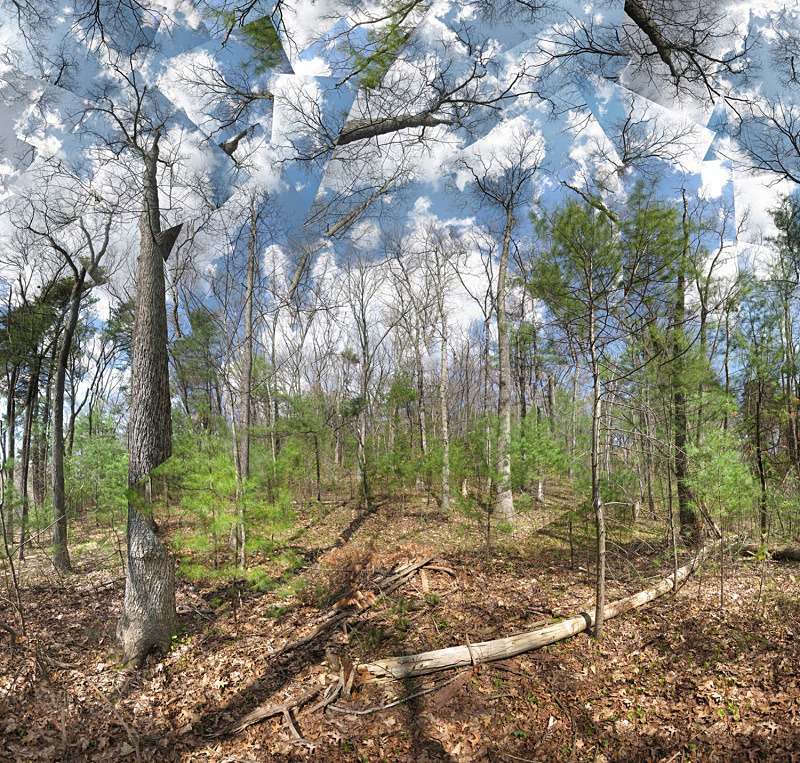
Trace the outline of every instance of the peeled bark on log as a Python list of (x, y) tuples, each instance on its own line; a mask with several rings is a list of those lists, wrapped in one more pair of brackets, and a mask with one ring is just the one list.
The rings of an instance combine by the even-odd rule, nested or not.
[[(569, 638), (592, 627), (594, 623), (594, 613), (583, 612), (575, 617), (525, 633), (485, 642), (436, 650), (419, 654), (396, 657), (360, 665), (359, 668), (377, 676), (385, 676), (400, 679), (505, 659)], [(673, 589), (675, 583), (671, 574), (655, 585), (638, 593), (607, 605), (604, 609), (604, 616), (606, 620), (642, 606)], [(683, 582), (698, 566), (710, 551), (711, 546), (706, 546), (690, 562), (677, 571), (677, 584)]]
[[(800, 546), (794, 545), (788, 545), (781, 547), (770, 547), (765, 549), (767, 557), (776, 561), (800, 561)], [(757, 556), (761, 548), (756, 545), (746, 545), (741, 550), (742, 555)]]

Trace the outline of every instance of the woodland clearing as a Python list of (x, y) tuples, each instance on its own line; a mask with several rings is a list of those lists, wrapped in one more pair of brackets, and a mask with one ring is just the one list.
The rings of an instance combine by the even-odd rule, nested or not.
[[(246, 580), (193, 580), (179, 575), (178, 606), (182, 630), (167, 656), (151, 655), (141, 671), (122, 671), (113, 632), (123, 598), (118, 557), (102, 559), (109, 547), (92, 541), (97, 532), (76, 524), (75, 557), (80, 574), (55, 579), (43, 555), (31, 554), (22, 573), (21, 595), (28, 632), (0, 654), (3, 696), (0, 760), (71, 761), (465, 761), (680, 761), (796, 760), (800, 754), (800, 687), (798, 680), (800, 585), (796, 564), (716, 554), (676, 592), (612, 620), (601, 642), (583, 635), (508, 660), (401, 681), (374, 678), (357, 666), (375, 659), (502, 637), (592, 609), (591, 519), (573, 510), (570, 560), (568, 495), (553, 500), (528, 510), (514, 529), (494, 533), (489, 557), (472, 524), (456, 513), (444, 515), (418, 495), (379, 499), (367, 515), (347, 500), (298, 507), (298, 530), (281, 541), (273, 557), (252, 560), (273, 583), (257, 586)], [(609, 578), (611, 600), (640, 590), (672, 570), (663, 530), (619, 516), (612, 526)], [(413, 559), (430, 560), (386, 596), (373, 583)], [(162, 527), (164, 536), (187, 518), (172, 513)], [(0, 619), (11, 621), (9, 601), (1, 600)], [(337, 622), (308, 639), (331, 616)]]

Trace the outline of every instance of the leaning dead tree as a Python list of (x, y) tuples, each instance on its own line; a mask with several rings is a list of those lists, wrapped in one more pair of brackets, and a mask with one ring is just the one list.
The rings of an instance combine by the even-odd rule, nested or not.
[[(593, 612), (583, 612), (576, 616), (532, 631), (495, 640), (446, 648), (413, 655), (399, 656), (364, 664), (359, 668), (375, 675), (401, 679), (510, 658), (566, 639), (585, 631), (594, 625), (595, 617)], [(674, 589), (694, 572), (714, 547), (707, 545), (691, 561), (654, 585), (636, 594), (616, 601), (606, 606), (604, 610), (604, 619), (609, 619), (642, 606)]]

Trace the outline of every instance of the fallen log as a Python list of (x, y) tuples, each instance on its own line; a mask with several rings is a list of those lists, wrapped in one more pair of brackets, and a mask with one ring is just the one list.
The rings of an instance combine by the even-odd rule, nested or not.
[(750, 544), (742, 547), (741, 553), (750, 556), (757, 556), (761, 553), (766, 555), (769, 558), (776, 561), (800, 561), (800, 546), (794, 545), (788, 545), (780, 547), (769, 547), (765, 549), (756, 545)]
[[(363, 664), (359, 668), (377, 676), (385, 676), (400, 679), (505, 659), (567, 639), (592, 627), (594, 623), (594, 610), (529, 632), (489, 641), (446, 648), (413, 655), (400, 656)], [(606, 620), (642, 606), (673, 589), (676, 584), (673, 573), (655, 585), (638, 593), (609, 604), (603, 609)], [(707, 545), (690, 562), (677, 570), (677, 584), (683, 582), (698, 566), (707, 555), (712, 547)]]

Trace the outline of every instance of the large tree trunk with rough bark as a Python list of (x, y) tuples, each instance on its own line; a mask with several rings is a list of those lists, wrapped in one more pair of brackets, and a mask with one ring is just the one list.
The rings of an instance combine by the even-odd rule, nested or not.
[[(129, 486), (134, 487), (170, 456), (172, 435), (168, 363), (164, 262), (176, 240), (180, 228), (161, 231), (159, 199), (157, 185), (158, 137), (146, 155), (143, 183), (143, 204), (140, 222), (140, 241), (131, 363), (131, 399), (128, 430), (129, 464)], [(140, 667), (145, 656), (153, 648), (168, 649), (177, 630), (174, 564), (169, 553), (156, 536), (143, 514), (144, 503), (129, 501), (127, 544), (128, 561), (123, 612), (117, 631), (123, 650), (123, 664)]]

